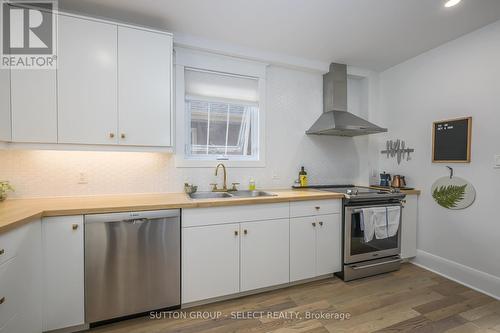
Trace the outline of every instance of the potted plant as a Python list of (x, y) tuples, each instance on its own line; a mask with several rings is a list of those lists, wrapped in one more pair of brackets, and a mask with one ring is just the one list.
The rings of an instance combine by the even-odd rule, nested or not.
[(7, 197), (8, 192), (13, 191), (14, 191), (14, 189), (10, 184), (8, 181), (0, 181), (0, 202), (5, 200)]

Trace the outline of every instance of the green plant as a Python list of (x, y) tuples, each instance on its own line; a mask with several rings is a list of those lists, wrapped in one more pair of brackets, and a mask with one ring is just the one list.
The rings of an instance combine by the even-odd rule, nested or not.
[(7, 196), (7, 193), (10, 191), (14, 191), (14, 189), (10, 184), (9, 182), (5, 181), (0, 181), (0, 200), (4, 200)]
[(450, 185), (448, 186), (441, 186), (433, 191), (432, 195), (438, 204), (448, 209), (456, 207), (458, 203), (464, 199), (465, 193), (466, 185), (458, 186), (460, 185)]

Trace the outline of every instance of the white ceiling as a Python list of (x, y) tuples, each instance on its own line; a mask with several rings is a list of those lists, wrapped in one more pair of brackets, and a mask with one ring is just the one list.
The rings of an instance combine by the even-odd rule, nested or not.
[(500, 0), (464, 0), (456, 7), (444, 8), (444, 0), (140, 0), (59, 0), (61, 8), (88, 14), (101, 16), (162, 29), (248, 48), (327, 63), (333, 61), (374, 70), (383, 70), (460, 36), (500, 19)]

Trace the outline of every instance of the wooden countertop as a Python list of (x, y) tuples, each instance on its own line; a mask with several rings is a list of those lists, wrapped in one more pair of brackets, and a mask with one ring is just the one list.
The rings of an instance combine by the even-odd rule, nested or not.
[(278, 195), (271, 197), (244, 198), (204, 199), (191, 199), (184, 193), (121, 195), (90, 196), (78, 197), (37, 198), (31, 199), (10, 199), (0, 203), (0, 234), (42, 217), (91, 214), (96, 213), (109, 213), (127, 211), (137, 211), (182, 208), (208, 207), (272, 203), (294, 201), (330, 199), (341, 199), (345, 196), (340, 193), (331, 193), (314, 190), (270, 190), (268, 191)]

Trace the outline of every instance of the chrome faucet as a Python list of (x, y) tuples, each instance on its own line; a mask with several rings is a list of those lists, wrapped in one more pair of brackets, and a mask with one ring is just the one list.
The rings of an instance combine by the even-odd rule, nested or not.
[(212, 192), (222, 192), (237, 191), (237, 185), (239, 185), (239, 183), (232, 183), (232, 188), (230, 189), (227, 188), (227, 171), (225, 166), (223, 163), (219, 163), (216, 167), (215, 172), (215, 176), (218, 176), (218, 171), (221, 166), (223, 169), (223, 187), (222, 189), (218, 189), (216, 183), (209, 184), (212, 186)]

